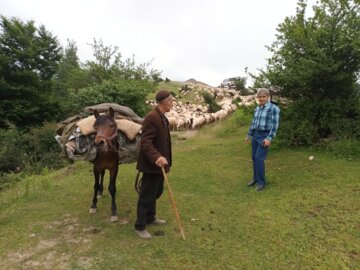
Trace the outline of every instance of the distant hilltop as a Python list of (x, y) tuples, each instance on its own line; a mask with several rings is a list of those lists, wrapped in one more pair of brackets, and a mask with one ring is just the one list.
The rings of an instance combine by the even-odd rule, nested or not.
[(208, 84), (198, 81), (193, 78), (191, 78), (187, 80), (183, 83), (201, 84), (200, 85), (206, 86), (210, 86)]

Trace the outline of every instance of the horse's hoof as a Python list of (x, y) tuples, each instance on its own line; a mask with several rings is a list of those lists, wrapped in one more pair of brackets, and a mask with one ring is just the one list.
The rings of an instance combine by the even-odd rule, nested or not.
[(96, 208), (90, 208), (89, 213), (91, 214), (95, 214), (97, 210)]
[(100, 195), (99, 193), (97, 196), (97, 199), (101, 199), (102, 197), (101, 193)]
[(114, 222), (118, 221), (118, 216), (111, 216), (111, 220), (109, 221)]

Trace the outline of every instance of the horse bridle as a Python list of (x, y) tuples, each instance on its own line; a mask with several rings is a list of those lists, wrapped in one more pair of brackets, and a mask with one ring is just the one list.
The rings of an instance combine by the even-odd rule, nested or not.
[(101, 135), (96, 135), (95, 139), (96, 141), (96, 138), (100, 138), (104, 139), (109, 146), (109, 149), (112, 150), (117, 150), (114, 148), (113, 141), (116, 137), (117, 139), (118, 134), (118, 130), (116, 128), (114, 134), (109, 137), (108, 137)]

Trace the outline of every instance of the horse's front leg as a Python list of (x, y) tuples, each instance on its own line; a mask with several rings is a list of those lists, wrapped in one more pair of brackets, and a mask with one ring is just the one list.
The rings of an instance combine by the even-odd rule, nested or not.
[(110, 170), (110, 178), (108, 190), (111, 195), (111, 210), (112, 214), (111, 218), (111, 222), (114, 222), (118, 220), (118, 217), (116, 211), (117, 210), (115, 198), (116, 192), (116, 179), (118, 171), (118, 166), (113, 166), (115, 167)]
[(104, 181), (105, 170), (102, 170), (100, 173), (100, 179), (99, 188), (97, 194), (97, 198), (100, 199), (102, 198), (103, 191), (103, 187)]
[(95, 167), (93, 168), (94, 182), (94, 193), (91, 206), (89, 213), (94, 214), (92, 213), (96, 213), (97, 205), (97, 196), (99, 189), (100, 185), (99, 183), (100, 177), (100, 173), (99, 171), (95, 169)]

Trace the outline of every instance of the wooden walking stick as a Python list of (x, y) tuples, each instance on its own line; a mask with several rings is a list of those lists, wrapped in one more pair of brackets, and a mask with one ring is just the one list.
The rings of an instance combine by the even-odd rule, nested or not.
[(167, 176), (165, 172), (164, 167), (161, 167), (164, 178), (169, 192), (170, 197), (172, 204), (172, 206), (174, 210), (177, 222), (181, 232), (183, 240), (185, 240), (185, 237), (182, 225), (181, 224), (180, 218), (173, 196), (169, 183)]

